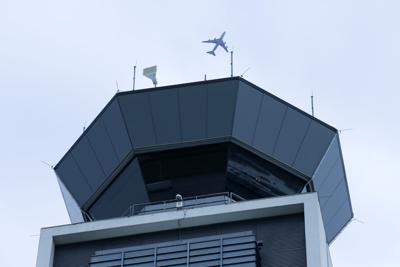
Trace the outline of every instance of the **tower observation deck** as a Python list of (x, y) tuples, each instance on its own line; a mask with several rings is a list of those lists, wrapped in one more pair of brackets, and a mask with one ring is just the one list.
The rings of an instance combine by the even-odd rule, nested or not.
[[(353, 214), (339, 138), (338, 130), (242, 78), (228, 78), (117, 93), (56, 165), (55, 170), (72, 223), (78, 225), (87, 223), (95, 225), (97, 221), (117, 220), (128, 217), (133, 224), (140, 222), (144, 216), (159, 216), (163, 213), (178, 212), (183, 209), (201, 210), (223, 204), (239, 202), (243, 205), (259, 201), (271, 201), (315, 195), (320, 215), (324, 238), (330, 244), (352, 218)], [(179, 246), (184, 243), (189, 248), (182, 250), (189, 255), (193, 249), (188, 244), (220, 239), (196, 236), (181, 239), (172, 244), (163, 242), (161, 248)], [(99, 249), (91, 254), (90, 266), (115, 266), (111, 265), (96, 265), (98, 260), (116, 252)], [(241, 236), (240, 233), (219, 233), (228, 240), (236, 240), (231, 236)], [(252, 232), (245, 232), (244, 236), (254, 241), (259, 237)], [(158, 256), (151, 248), (146, 247), (155, 260)], [(130, 251), (141, 251), (141, 247), (134, 247)], [(124, 262), (124, 254), (117, 259)], [(182, 200), (175, 199), (178, 194), (182, 196)], [(191, 259), (188, 255), (186, 267)], [(253, 266), (250, 260), (246, 266)], [(309, 265), (311, 256), (307, 255)]]

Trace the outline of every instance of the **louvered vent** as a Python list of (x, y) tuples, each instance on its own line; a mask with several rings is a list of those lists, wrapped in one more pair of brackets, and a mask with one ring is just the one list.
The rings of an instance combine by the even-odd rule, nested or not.
[(101, 251), (96, 252), (91, 258), (90, 267), (119, 267), (123, 266), (136, 267), (156, 267), (169, 266), (177, 267), (186, 266), (197, 267), (216, 266), (257, 267), (257, 248), (255, 236), (251, 231), (238, 233), (192, 239), (142, 246)]

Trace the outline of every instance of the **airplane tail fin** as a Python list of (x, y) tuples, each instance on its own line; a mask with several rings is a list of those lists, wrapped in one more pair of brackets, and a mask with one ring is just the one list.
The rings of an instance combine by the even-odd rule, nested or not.
[(212, 55), (215, 56), (215, 55), (214, 51), (208, 51), (207, 53)]

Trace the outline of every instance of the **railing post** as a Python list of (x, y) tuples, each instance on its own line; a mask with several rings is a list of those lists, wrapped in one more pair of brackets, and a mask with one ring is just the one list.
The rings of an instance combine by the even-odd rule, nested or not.
[(189, 267), (190, 259), (190, 242), (188, 242), (187, 245), (187, 266)]
[(157, 247), (155, 247), (154, 250), (154, 267), (158, 266), (157, 265)]
[(223, 239), (221, 236), (220, 241), (220, 266), (222, 267), (223, 265)]

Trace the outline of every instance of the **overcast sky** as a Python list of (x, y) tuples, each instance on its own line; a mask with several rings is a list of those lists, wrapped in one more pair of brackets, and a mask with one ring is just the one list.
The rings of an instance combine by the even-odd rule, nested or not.
[(151, 82), (140, 75), (143, 68), (157, 63), (159, 86), (201, 80), (206, 73), (209, 79), (229, 76), (229, 55), (218, 48), (216, 58), (204, 53), (211, 48), (200, 41), (220, 35), (225, 30), (227, 45), (235, 50), (235, 74), (239, 75), (249, 68), (244, 78), (306, 111), (310, 112), (310, 94), (314, 91), (316, 117), (339, 129), (353, 128), (341, 134), (342, 146), (355, 216), (360, 222), (353, 222), (340, 234), (331, 247), (334, 267), (372, 267), (399, 266), (400, 236), (399, 166), (400, 162), (399, 150), (400, 44), (400, 1), (379, 0), (328, 0), (192, 1), (160, 1), (40, 0), (0, 0), (0, 237), (0, 266), (35, 266), (40, 227), (70, 223), (56, 179), (51, 169), (40, 161), (56, 164), (67, 150), (115, 93), (117, 79), (120, 90), (130, 90), (132, 85), (132, 69), (136, 62), (138, 66), (137, 88), (151, 87)]

